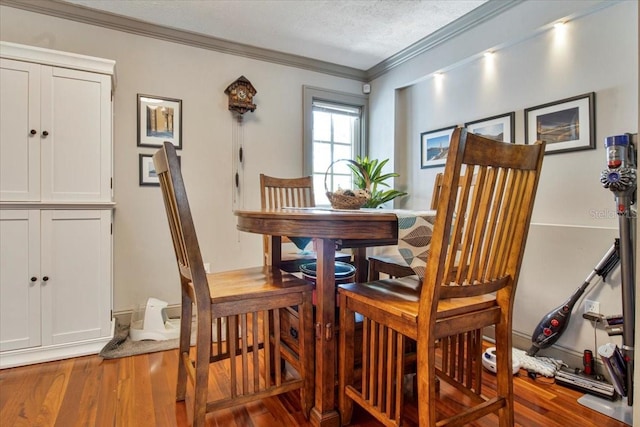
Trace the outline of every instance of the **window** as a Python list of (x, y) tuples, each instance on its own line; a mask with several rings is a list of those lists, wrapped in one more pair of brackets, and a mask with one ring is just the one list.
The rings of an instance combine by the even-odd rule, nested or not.
[(339, 162), (330, 167), (335, 160), (346, 159), (354, 159), (358, 156), (363, 156), (365, 147), (365, 122), (367, 102), (367, 98), (362, 96), (304, 87), (304, 127), (305, 131), (304, 152), (304, 175), (312, 175), (314, 179), (314, 194), (316, 205), (330, 205), (325, 193), (325, 184), (330, 191), (334, 191), (338, 188), (353, 188), (352, 181), (352, 175), (347, 162)]

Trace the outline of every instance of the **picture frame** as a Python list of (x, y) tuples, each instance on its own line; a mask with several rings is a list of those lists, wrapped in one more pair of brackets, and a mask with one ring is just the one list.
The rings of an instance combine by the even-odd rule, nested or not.
[(545, 154), (552, 154), (594, 149), (596, 148), (595, 137), (595, 91), (585, 94), (548, 103), (525, 109), (525, 144), (539, 140), (547, 141)]
[(515, 112), (510, 112), (505, 114), (497, 115), (465, 123), (465, 127), (468, 132), (472, 133), (503, 142), (515, 143)]
[(421, 169), (441, 166), (445, 165), (452, 134), (457, 127), (455, 125), (439, 129), (420, 133), (421, 153)]
[(182, 100), (143, 94), (137, 94), (137, 145), (143, 147), (161, 147), (164, 141), (169, 141), (178, 149), (182, 149)]
[[(160, 185), (153, 161), (153, 154), (139, 154), (139, 186), (158, 186)], [(182, 157), (178, 156), (178, 162), (181, 163), (181, 158)]]

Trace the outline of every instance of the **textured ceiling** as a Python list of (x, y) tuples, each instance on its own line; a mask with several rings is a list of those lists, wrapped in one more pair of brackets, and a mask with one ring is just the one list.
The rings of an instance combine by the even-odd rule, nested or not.
[(319, 60), (363, 70), (367, 70), (483, 4), (485, 0), (237, 0), (65, 0), (66, 2), (171, 28), (188, 31), (238, 43)]

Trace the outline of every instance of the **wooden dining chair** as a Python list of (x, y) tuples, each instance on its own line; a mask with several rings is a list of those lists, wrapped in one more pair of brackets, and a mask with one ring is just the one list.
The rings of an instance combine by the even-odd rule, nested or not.
[[(371, 281), (379, 280), (381, 272), (391, 278), (396, 278), (408, 276), (415, 274), (412, 268), (405, 262), (403, 257), (398, 254), (387, 254), (381, 255), (372, 255), (368, 257), (368, 280)], [(444, 174), (442, 172), (437, 174), (435, 178), (430, 207), (431, 210), (436, 210), (438, 202), (440, 197)], [(463, 176), (460, 181), (462, 186), (466, 178)]]
[[(260, 174), (261, 209), (276, 209), (286, 207), (306, 208), (315, 206), (313, 178), (309, 176), (290, 178), (274, 177)], [(316, 261), (316, 254), (313, 250), (297, 251), (283, 250), (283, 246), (271, 248), (272, 236), (264, 235), (263, 240), (264, 257), (265, 265), (270, 264), (270, 260), (274, 250), (279, 250), (280, 260), (280, 268), (285, 271), (292, 272), (300, 272), (300, 265)], [(347, 262), (351, 261), (351, 254), (336, 252), (336, 261)], [(305, 238), (281, 236), (281, 244), (292, 243), (303, 240)]]
[[(273, 177), (260, 173), (261, 209), (276, 209), (286, 207), (306, 208), (315, 206), (313, 178), (309, 176), (291, 178)], [(292, 242), (293, 237), (282, 236), (279, 245), (272, 246), (272, 236), (264, 235), (263, 239), (264, 259), (265, 265), (271, 265), (271, 257), (275, 255), (275, 251), (279, 251), (277, 255), (281, 260), (279, 265), (282, 270), (293, 273), (300, 272), (303, 265), (312, 265), (317, 259), (317, 254), (311, 250), (293, 252), (283, 249), (283, 243)], [(300, 362), (300, 355), (298, 351), (300, 326), (298, 308), (293, 306), (280, 311), (280, 324), (283, 341), (287, 344), (282, 351), (283, 358), (292, 366), (296, 368)], [(336, 252), (335, 258), (336, 262), (351, 262), (352, 255), (344, 252)]]
[[(481, 394), (482, 384), (481, 378), (482, 366), (481, 360), (482, 354), (482, 329), (478, 329), (442, 338), (437, 342), (441, 353), (439, 369), (450, 378), (462, 383), (477, 394)], [(413, 269), (407, 264), (402, 256), (398, 254), (371, 255), (368, 259), (369, 282), (379, 280), (381, 273), (390, 278), (399, 278), (414, 275)], [(436, 175), (433, 188), (430, 209), (436, 210), (441, 195), (444, 173), (440, 172)], [(459, 181), (459, 186), (464, 186), (467, 176), (463, 174)]]
[[(521, 145), (499, 142), (457, 129), (452, 134), (424, 278), (421, 282), (416, 276), (339, 286), (341, 334), (340, 339), (339, 405), (343, 424), (350, 423), (354, 402), (387, 426), (401, 426), (404, 419), (404, 341), (411, 339), (417, 342), (417, 413), (419, 426), (463, 425), (497, 411), (500, 427), (513, 426), (512, 309), (544, 153), (544, 143)], [(437, 369), (435, 348), (438, 339), (494, 325), (497, 359), (497, 387), (495, 397), (487, 398), (474, 392)], [(437, 414), (436, 376), (465, 394), (470, 404), (456, 413), (451, 405), (441, 405)], [(364, 317), (362, 381), (354, 381), (354, 324), (355, 312)], [(476, 177), (459, 185), (463, 175)]]
[[(204, 426), (206, 413), (299, 389), (303, 414), (308, 417), (313, 402), (314, 382), (311, 287), (308, 283), (289, 274), (263, 266), (211, 274), (206, 274), (175, 148), (170, 142), (165, 142), (162, 148), (154, 154), (153, 159), (160, 183), (179, 272), (182, 299), (177, 390), (176, 401), (185, 401), (187, 377), (193, 385), (193, 426)], [(299, 344), (300, 360), (297, 375), (285, 375), (281, 370), (281, 339), (279, 323), (279, 311), (293, 305), (299, 306), (300, 331)], [(209, 376), (215, 371), (217, 375), (224, 370), (229, 379), (228, 387), (209, 391)], [(195, 350), (190, 349), (193, 307), (195, 307)], [(224, 384), (218, 375), (217, 384)]]

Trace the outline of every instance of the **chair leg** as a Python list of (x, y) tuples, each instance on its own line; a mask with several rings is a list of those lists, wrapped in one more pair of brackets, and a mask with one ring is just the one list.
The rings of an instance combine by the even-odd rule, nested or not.
[(310, 292), (305, 294), (303, 303), (299, 307), (299, 329), (300, 333), (299, 352), (299, 372), (304, 381), (302, 389), (300, 390), (301, 398), (301, 408), (306, 419), (308, 419), (312, 408), (314, 404), (315, 378), (314, 364), (315, 356), (313, 325), (313, 306)]
[(198, 310), (197, 329), (197, 339), (195, 369), (195, 377), (193, 382), (194, 392), (194, 412), (193, 427), (205, 427), (206, 408), (208, 397), (208, 388), (209, 364), (211, 348), (211, 334), (212, 322), (209, 314), (207, 317), (205, 310)]
[(368, 273), (368, 281), (372, 281), (379, 280), (380, 278), (379, 270), (378, 269), (376, 260), (369, 259), (368, 264), (369, 262)]
[(495, 325), (496, 356), (497, 362), (497, 395), (505, 400), (505, 406), (499, 410), (499, 423), (500, 427), (510, 427), (514, 425), (514, 411), (513, 388), (512, 359), (512, 349), (511, 326), (508, 321), (503, 318), (501, 322)]
[(182, 296), (179, 349), (178, 372), (176, 394), (176, 401), (184, 401), (186, 393), (187, 369), (183, 362), (183, 354), (186, 353), (188, 354), (190, 350), (190, 344), (192, 324), (192, 302), (186, 294)]
[(347, 308), (347, 299), (343, 294), (339, 294), (340, 312), (340, 323), (339, 346), (340, 350), (339, 369), (339, 388), (338, 392), (339, 396), (338, 401), (342, 425), (346, 425), (350, 423), (353, 411), (353, 402), (345, 393), (345, 389), (347, 385), (352, 385), (354, 380), (354, 347), (355, 325), (355, 313)]
[(437, 400), (436, 387), (435, 356), (435, 342), (432, 340), (418, 340), (417, 347), (417, 361), (418, 365), (417, 369), (418, 391), (419, 400), (418, 403), (418, 417), (420, 425), (435, 426), (437, 421), (435, 401)]

